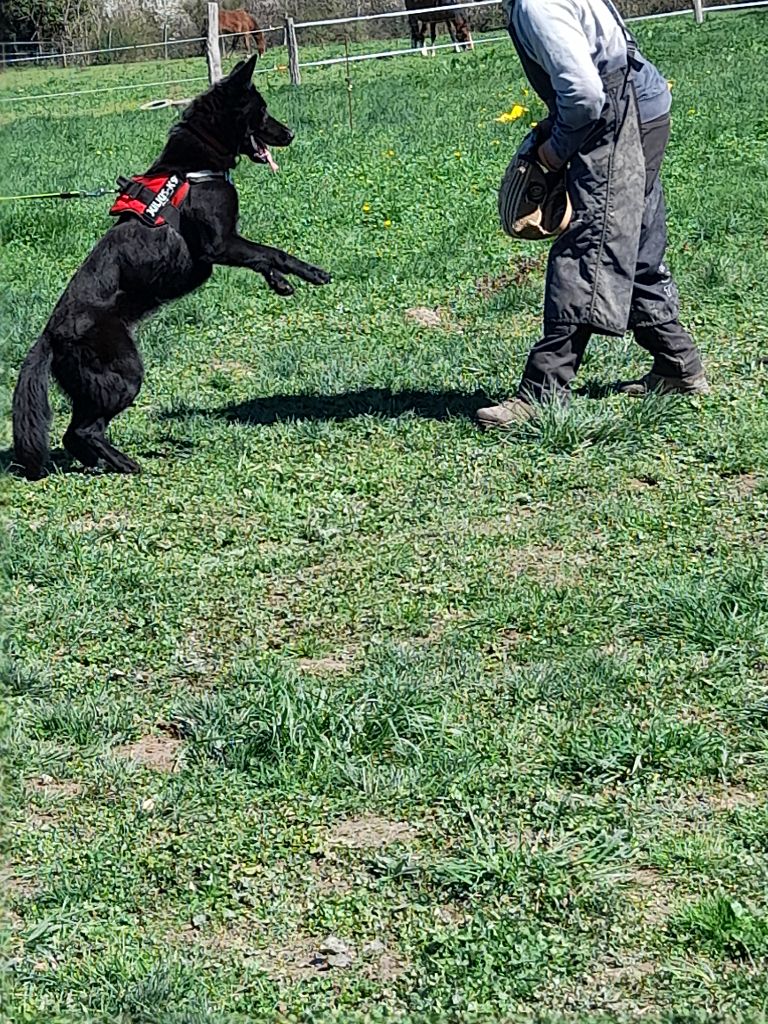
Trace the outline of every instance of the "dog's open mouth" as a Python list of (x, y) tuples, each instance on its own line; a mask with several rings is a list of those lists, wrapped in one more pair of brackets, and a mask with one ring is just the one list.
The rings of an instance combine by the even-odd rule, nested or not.
[(272, 154), (268, 146), (259, 141), (252, 133), (250, 136), (251, 152), (250, 157), (254, 162), (259, 162), (267, 164), (272, 172), (277, 172), (279, 167)]

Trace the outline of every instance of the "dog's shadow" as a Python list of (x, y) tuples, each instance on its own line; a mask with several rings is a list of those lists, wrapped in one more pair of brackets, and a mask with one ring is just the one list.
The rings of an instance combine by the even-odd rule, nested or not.
[(470, 393), (456, 391), (436, 392), (409, 390), (396, 392), (389, 389), (371, 388), (363, 390), (332, 395), (302, 394), (266, 396), (215, 409), (185, 408), (166, 414), (169, 419), (194, 414), (217, 417), (233, 422), (255, 426), (264, 426), (293, 421), (342, 421), (366, 415), (393, 418), (409, 413), (424, 418), (444, 421), (456, 417), (475, 419), (478, 410), (489, 403), (488, 395), (480, 390)]
[[(51, 451), (48, 463), (48, 473), (73, 473), (82, 474), (86, 472), (83, 466), (63, 448), (58, 448)], [(24, 476), (20, 466), (15, 462), (13, 448), (0, 450), (0, 473), (4, 473), (10, 476), (20, 477)]]
[[(371, 388), (332, 395), (302, 394), (265, 396), (215, 409), (184, 407), (161, 414), (163, 419), (178, 419), (190, 415), (203, 415), (252, 426), (266, 426), (299, 421), (342, 421), (366, 415), (392, 419), (410, 413), (422, 418), (444, 421), (454, 418), (476, 419), (477, 410), (491, 403), (487, 393), (481, 390), (470, 393), (457, 391), (436, 392), (409, 390), (396, 392), (389, 389)], [(49, 469), (61, 473), (85, 473), (84, 468), (63, 449), (56, 449), (51, 454)], [(0, 472), (15, 476), (22, 474), (14, 462), (12, 448), (0, 450)], [(138, 454), (145, 458), (168, 457), (168, 452), (145, 451)], [(189, 443), (174, 442), (181, 449), (195, 447)]]

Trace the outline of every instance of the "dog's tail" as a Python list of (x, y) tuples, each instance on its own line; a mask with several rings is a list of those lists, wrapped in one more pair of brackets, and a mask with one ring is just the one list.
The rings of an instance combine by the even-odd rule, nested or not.
[(52, 415), (48, 399), (48, 384), (52, 355), (50, 340), (44, 333), (29, 351), (22, 365), (13, 398), (13, 435), (16, 461), (21, 465), (28, 479), (38, 479), (44, 475), (49, 445), (49, 429)]

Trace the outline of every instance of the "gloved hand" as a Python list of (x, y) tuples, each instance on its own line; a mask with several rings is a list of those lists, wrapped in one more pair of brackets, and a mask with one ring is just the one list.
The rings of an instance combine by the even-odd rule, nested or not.
[(536, 140), (539, 145), (543, 144), (551, 135), (554, 120), (552, 116), (547, 116), (536, 124), (534, 130), (536, 134)]
[(563, 167), (565, 162), (560, 159), (555, 152), (550, 139), (548, 137), (543, 143), (538, 146), (537, 153), (538, 160), (547, 171), (552, 172), (557, 172)]

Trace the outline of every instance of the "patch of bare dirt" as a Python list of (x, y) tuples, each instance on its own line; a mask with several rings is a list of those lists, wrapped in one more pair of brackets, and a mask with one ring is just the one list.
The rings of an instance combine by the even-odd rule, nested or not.
[(182, 741), (174, 737), (163, 735), (147, 735), (134, 742), (113, 749), (113, 753), (117, 756), (127, 760), (131, 760), (140, 765), (161, 772), (177, 772), (182, 745)]
[(268, 976), (281, 980), (298, 980), (324, 973), (345, 971), (353, 968), (372, 980), (388, 981), (398, 977), (408, 968), (405, 959), (389, 949), (380, 940), (374, 940), (357, 948), (336, 936), (331, 935), (321, 940), (300, 936), (286, 946), (261, 951), (258, 958)]
[[(557, 583), (573, 581), (579, 570), (594, 562), (596, 555), (591, 551), (567, 552), (558, 545), (530, 544), (514, 548), (510, 544), (514, 536), (516, 523), (534, 515), (536, 510), (529, 505), (521, 505), (513, 515), (489, 519), (468, 520), (456, 526), (456, 532), (465, 535), (494, 539), (498, 541), (494, 557), (499, 568), (515, 575), (532, 575), (541, 580), (551, 580)], [(443, 538), (434, 538), (438, 543)]]
[(223, 360), (215, 360), (211, 362), (210, 366), (213, 371), (229, 374), (236, 377), (247, 375), (253, 372), (253, 367), (238, 360), (225, 359)]
[(630, 885), (629, 898), (632, 904), (637, 908), (644, 923), (652, 927), (664, 924), (671, 914), (673, 907), (674, 889), (672, 883), (663, 877), (659, 871), (651, 867), (639, 867), (633, 869), (627, 877)]
[(443, 613), (434, 619), (427, 633), (409, 640), (409, 647), (422, 648), (440, 642), (443, 638), (447, 629), (466, 620), (468, 616), (468, 612), (464, 610), (451, 610)]
[[(612, 1019), (617, 1016), (640, 1020), (658, 1012), (658, 983), (656, 978), (660, 963), (650, 959), (647, 945), (635, 947), (608, 949), (593, 962), (585, 973), (575, 980), (564, 979), (555, 991), (549, 993), (546, 1003), (561, 1012), (567, 1010), (569, 1021), (596, 1012), (606, 1014)], [(643, 929), (664, 926), (673, 909), (674, 884), (658, 870), (649, 866), (639, 866), (631, 869), (623, 879), (627, 886), (620, 898), (628, 901), (637, 917), (638, 930), (641, 941)]]
[(557, 993), (559, 1008), (566, 1008), (570, 1014), (596, 1011), (611, 1014), (629, 1015), (634, 1019), (640, 1019), (657, 1008), (652, 994), (647, 992), (646, 985), (653, 977), (657, 969), (657, 964), (632, 953), (611, 954), (606, 960), (597, 962), (588, 974), (584, 975), (576, 984), (568, 983), (568, 988)]
[(487, 654), (505, 659), (508, 654), (517, 648), (524, 639), (524, 634), (514, 627), (508, 626), (498, 630), (487, 646)]
[(239, 953), (249, 956), (256, 954), (258, 945), (263, 940), (259, 931), (259, 925), (251, 922), (242, 922), (213, 930), (203, 916), (201, 920), (195, 919), (180, 929), (170, 929), (165, 932), (165, 937), (169, 942), (195, 946), (216, 954)]
[(515, 510), (514, 514), (509, 514), (492, 518), (468, 520), (460, 524), (457, 532), (464, 533), (477, 537), (489, 537), (508, 536), (514, 532), (517, 524), (521, 519), (528, 519), (535, 513), (531, 505), (518, 505)]
[(362, 947), (361, 954), (362, 962), (362, 971), (369, 979), (385, 982), (395, 980), (407, 971), (409, 966), (407, 960), (396, 952), (391, 950), (378, 940), (374, 940)]
[(0, 904), (0, 920), (8, 931), (17, 933), (23, 931), (25, 925), (25, 921), (21, 916), (10, 910)]
[(96, 530), (115, 533), (123, 532), (133, 525), (133, 520), (127, 515), (123, 513), (109, 512), (102, 516), (95, 518), (89, 514), (69, 520), (67, 526), (72, 533), (89, 533)]
[(355, 881), (332, 856), (330, 858), (320, 855), (310, 865), (310, 873), (319, 891), (329, 894), (342, 895), (349, 893), (354, 887)]
[(764, 805), (768, 804), (768, 794), (749, 791), (739, 787), (731, 786), (710, 794), (706, 798), (714, 811), (731, 811)]
[(603, 968), (602, 974), (607, 979), (615, 982), (619, 982), (627, 980), (631, 981), (635, 981), (656, 972), (657, 966), (655, 962), (646, 960), (638, 960), (634, 961), (630, 958), (629, 960), (612, 966)]
[(751, 497), (761, 486), (764, 479), (755, 473), (743, 473), (732, 478), (731, 482), (733, 489), (738, 497), (743, 498)]
[(593, 561), (594, 555), (585, 552), (569, 553), (556, 546), (531, 545), (527, 547), (512, 550), (500, 555), (500, 563), (506, 567), (506, 572), (515, 575), (530, 575), (540, 581), (558, 584), (570, 583), (577, 579), (580, 571)]
[(27, 786), (30, 790), (47, 796), (65, 798), (71, 799), (79, 795), (82, 791), (82, 784), (71, 780), (58, 780), (48, 774), (44, 774), (27, 782)]
[(544, 258), (540, 257), (522, 257), (516, 261), (513, 268), (496, 275), (484, 275), (476, 280), (475, 286), (481, 297), (486, 300), (509, 288), (521, 285), (533, 274), (540, 272), (544, 265)]
[(0, 871), (0, 891), (8, 898), (24, 901), (35, 895), (39, 890), (38, 882), (31, 877), (21, 873), (21, 871), (12, 867)]
[(220, 659), (215, 649), (208, 639), (194, 632), (189, 632), (177, 647), (173, 667), (175, 672), (194, 681), (195, 685), (207, 687), (215, 676), (220, 666)]
[[(289, 944), (260, 951), (259, 960), (266, 973), (274, 979), (296, 980), (328, 971), (333, 967), (344, 969), (352, 964), (352, 958), (347, 954), (343, 960), (338, 953), (323, 954), (319, 948), (325, 945), (324, 941), (301, 936), (297, 936)], [(335, 960), (333, 964), (329, 962), (329, 955)]]
[(352, 665), (352, 656), (346, 653), (336, 656), (329, 656), (314, 658), (300, 658), (296, 664), (301, 672), (314, 675), (341, 674), (348, 672)]
[(418, 830), (412, 825), (406, 822), (392, 820), (373, 815), (348, 819), (334, 826), (329, 832), (326, 840), (328, 845), (353, 849), (365, 849), (378, 848), (397, 843), (411, 843), (418, 837)]
[(709, 827), (713, 812), (725, 812), (759, 806), (768, 802), (768, 793), (748, 790), (742, 786), (723, 784), (707, 790), (702, 790), (691, 787), (673, 797), (666, 798), (663, 803), (655, 805), (652, 809), (654, 814), (674, 819), (677, 824), (687, 832), (697, 829), (701, 830)]
[(651, 489), (657, 487), (659, 482), (654, 476), (643, 475), (629, 479), (627, 484), (628, 488), (633, 491), (642, 491)]
[(23, 827), (27, 830), (38, 832), (40, 831), (44, 832), (55, 828), (59, 823), (61, 819), (59, 815), (49, 811), (33, 812), (26, 815), (23, 822)]
[(167, 941), (204, 949), (214, 954), (238, 954), (260, 966), (270, 978), (282, 981), (295, 981), (327, 973), (339, 974), (351, 970), (372, 980), (387, 981), (395, 979), (407, 970), (408, 962), (401, 954), (377, 939), (356, 946), (334, 935), (329, 935), (322, 939), (299, 934), (284, 943), (264, 946), (265, 938), (257, 922), (241, 922), (213, 930), (204, 916), (199, 922), (195, 917), (182, 929), (170, 929), (164, 933)]
[(454, 927), (458, 927), (466, 923), (468, 916), (466, 912), (452, 904), (437, 905), (433, 909), (433, 913), (435, 920), (444, 925)]
[(405, 311), (405, 320), (426, 328), (439, 328), (447, 326), (440, 310), (423, 307), (413, 307)]

